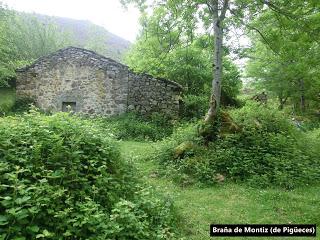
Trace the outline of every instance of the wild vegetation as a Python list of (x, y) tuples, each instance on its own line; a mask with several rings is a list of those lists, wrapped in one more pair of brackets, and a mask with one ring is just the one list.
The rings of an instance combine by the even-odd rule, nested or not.
[[(132, 113), (111, 117), (92, 117), (62, 113), (41, 113), (30, 105), (30, 99), (15, 99), (14, 87), (15, 69), (75, 41), (69, 31), (61, 32), (54, 23), (40, 24), (39, 20), (7, 9), (0, 4), (0, 85), (12, 87), (0, 89), (0, 239), (189, 239), (209, 239), (208, 227), (210, 223), (314, 223), (320, 225), (320, 112), (319, 41), (320, 1), (261, 1), (245, 0), (201, 1), (159, 0), (148, 6), (149, 1), (123, 0), (124, 4), (137, 3), (142, 12), (140, 36), (124, 60), (135, 71), (141, 71), (176, 81), (184, 87), (179, 118), (175, 119), (156, 113), (149, 116), (142, 116)], [(232, 33), (236, 29), (247, 35), (248, 47), (235, 47)], [(93, 34), (86, 45), (104, 54), (99, 35)], [(234, 58), (246, 58), (246, 69), (240, 69)]]
[(109, 118), (98, 118), (97, 123), (112, 130), (112, 134), (118, 139), (124, 140), (151, 141), (155, 141), (163, 139), (163, 138), (171, 135), (175, 126), (175, 121), (171, 119), (164, 115), (158, 114), (160, 113), (155, 113), (148, 117), (142, 117), (135, 113), (128, 113), (120, 116)]
[(15, 69), (29, 64), (38, 58), (44, 56), (65, 46), (71, 44), (71, 39), (66, 32), (60, 32), (55, 25), (49, 22), (45, 24), (42, 23), (34, 17), (14, 12), (6, 9), (0, 2), (0, 30), (2, 36), (0, 40), (0, 87), (7, 87), (10, 85), (14, 85), (13, 81), (15, 76)]
[(230, 111), (234, 124), (238, 126), (234, 133), (224, 126), (230, 118), (220, 117), (222, 126), (220, 132), (216, 137), (214, 141), (204, 146), (205, 139), (197, 137), (198, 128), (193, 125), (178, 130), (169, 138), (163, 142), (156, 157), (164, 167), (166, 175), (170, 176), (184, 184), (192, 183), (196, 181), (209, 184), (227, 181), (246, 182), (252, 185), (261, 187), (278, 186), (291, 189), (296, 186), (310, 185), (315, 184), (320, 177), (319, 160), (318, 156), (320, 147), (316, 133), (309, 134), (301, 131), (283, 115), (276, 110), (249, 103), (242, 108)]
[(1, 228), (0, 233), (1, 239), (25, 239), (46, 238), (55, 239), (68, 238), (103, 239), (170, 239), (173, 235), (171, 227), (173, 220), (170, 201), (166, 201), (155, 197), (151, 190), (138, 181), (136, 173), (128, 163), (122, 159), (115, 142), (106, 129), (100, 129), (89, 121), (65, 114), (58, 114), (50, 116), (44, 116), (31, 109), (30, 113), (17, 117), (7, 117), (0, 119), (0, 166), (1, 198), (0, 209), (1, 213), (0, 222)]

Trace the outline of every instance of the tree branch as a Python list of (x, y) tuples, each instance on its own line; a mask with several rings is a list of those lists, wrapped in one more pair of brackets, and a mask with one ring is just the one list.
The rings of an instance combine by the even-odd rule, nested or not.
[(239, 18), (235, 12), (231, 9), (229, 7), (229, 10), (234, 16), (238, 18), (238, 19), (243, 25), (249, 29), (256, 31), (267, 45), (272, 51), (273, 52), (277, 55), (279, 55), (279, 53), (273, 48), (268, 40), (264, 35), (259, 29), (248, 24), (243, 21), (241, 17)]
[(222, 22), (224, 20), (226, 13), (227, 10), (229, 5), (229, 0), (224, 0), (222, 9), (219, 17), (219, 21)]

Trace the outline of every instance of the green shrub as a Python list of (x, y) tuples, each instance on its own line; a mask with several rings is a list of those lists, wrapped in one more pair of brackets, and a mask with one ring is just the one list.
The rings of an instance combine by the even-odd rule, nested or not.
[(18, 97), (20, 98), (16, 98), (15, 102), (11, 109), (12, 112), (18, 112), (22, 113), (27, 111), (29, 110), (31, 105), (35, 103), (34, 99), (33, 99), (29, 97)]
[(0, 87), (0, 116), (6, 115), (11, 111), (13, 106), (15, 103), (15, 90), (11, 88), (1, 88), (1, 85)]
[(171, 202), (161, 200), (148, 188), (139, 183), (134, 168), (120, 158), (120, 154), (113, 140), (108, 135), (106, 130), (99, 129), (88, 120), (84, 120), (66, 113), (61, 113), (50, 116), (44, 116), (32, 110), (30, 113), (17, 117), (10, 117), (0, 118), (0, 239), (34, 239), (39, 238), (58, 239), (170, 239), (173, 235), (170, 226), (174, 220), (171, 209)]
[(308, 148), (309, 152), (314, 159), (319, 159), (320, 145), (320, 140), (319, 142), (320, 136), (320, 128), (315, 128), (315, 129), (308, 131), (304, 133), (304, 138), (302, 142), (300, 143), (302, 148), (305, 148), (305, 143), (308, 143)]
[(5, 102), (6, 103), (2, 103), (0, 106), (0, 116), (5, 116), (11, 111), (12, 105), (11, 103)]
[(156, 141), (168, 136), (173, 133), (174, 122), (165, 116), (157, 113), (155, 113), (148, 117), (143, 117), (138, 115), (134, 113), (128, 113), (115, 117), (103, 119), (99, 119), (100, 123), (108, 128), (111, 128), (113, 132), (118, 139), (127, 140), (135, 140), (140, 141), (149, 140)]
[(14, 69), (9, 69), (3, 65), (3, 61), (0, 67), (0, 88), (7, 88), (14, 85), (13, 82), (15, 82), (15, 76)]
[[(176, 149), (181, 145), (191, 142), (196, 144), (203, 140), (197, 136), (197, 127), (195, 123), (187, 123), (176, 128), (171, 136), (164, 139), (156, 146), (156, 150), (154, 155), (154, 159), (158, 161), (159, 163), (160, 170), (164, 175), (172, 177), (175, 181), (183, 183), (194, 182), (190, 174), (186, 174), (186, 172), (182, 170), (182, 162), (180, 158), (175, 157), (176, 153)], [(194, 154), (192, 147), (187, 149), (182, 149), (181, 153), (184, 157), (193, 156)]]
[[(236, 123), (242, 127), (242, 131), (235, 134), (228, 134), (219, 138), (214, 141), (207, 147), (199, 144), (199, 139), (194, 140), (197, 132), (193, 131), (194, 137), (189, 136), (184, 138), (175, 134), (169, 139), (164, 142), (157, 156), (163, 166), (169, 166), (169, 170), (179, 174), (185, 178), (186, 174), (191, 180), (191, 182), (195, 180), (203, 183), (213, 183), (218, 182), (224, 179), (235, 181), (247, 182), (251, 184), (263, 187), (271, 185), (287, 188), (292, 188), (298, 185), (311, 184), (320, 180), (320, 160), (318, 155), (320, 147), (316, 138), (317, 132), (310, 135), (298, 130), (280, 111), (265, 108), (256, 104), (249, 104), (241, 109), (230, 111)], [(187, 140), (193, 138), (192, 142), (198, 142), (197, 145), (183, 154), (177, 155), (177, 151), (179, 145)]]
[[(209, 102), (210, 92), (198, 95), (194, 95), (190, 94), (183, 97), (183, 100), (180, 106), (180, 114), (182, 118), (187, 120), (196, 119), (200, 119), (204, 117), (207, 112), (209, 108)], [(238, 107), (244, 105), (242, 101), (233, 97), (226, 95), (226, 93), (222, 93), (221, 101), (221, 105), (222, 105), (227, 108), (232, 107)]]
[(181, 116), (185, 119), (198, 119), (204, 116), (207, 111), (208, 111), (209, 105), (209, 95), (187, 95), (183, 97), (183, 103), (181, 107)]

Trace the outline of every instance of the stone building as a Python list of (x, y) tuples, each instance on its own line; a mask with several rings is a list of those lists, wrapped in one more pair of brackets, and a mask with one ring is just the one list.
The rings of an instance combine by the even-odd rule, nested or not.
[(69, 105), (76, 112), (88, 114), (111, 115), (115, 115), (134, 110), (142, 114), (148, 114), (154, 112), (160, 112), (172, 115), (177, 115), (179, 110), (179, 101), (182, 88), (179, 84), (165, 79), (157, 78), (144, 74), (135, 73), (126, 66), (122, 64), (91, 51), (74, 47), (69, 47), (61, 50), (39, 59), (31, 65), (17, 70), (16, 91), (17, 97), (29, 97), (35, 100), (36, 105), (41, 109), (52, 112), (61, 111), (66, 111)]

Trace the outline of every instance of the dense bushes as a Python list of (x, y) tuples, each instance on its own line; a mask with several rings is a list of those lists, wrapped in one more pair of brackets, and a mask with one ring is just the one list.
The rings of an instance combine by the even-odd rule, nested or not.
[(16, 113), (21, 113), (25, 112), (29, 110), (31, 105), (35, 104), (35, 100), (29, 97), (19, 97), (15, 99), (15, 102), (11, 109), (11, 112)]
[[(182, 144), (191, 139), (192, 143), (196, 143), (196, 140), (189, 136), (184, 138), (179, 134), (174, 134), (168, 141), (167, 139), (159, 152), (158, 157), (164, 166), (168, 166), (177, 175), (174, 177), (184, 181), (198, 181), (208, 183), (223, 181), (224, 179), (236, 181), (244, 181), (254, 185), (264, 186), (271, 185), (276, 185), (291, 188), (300, 184), (311, 184), (320, 180), (320, 167), (319, 150), (316, 138), (309, 136), (296, 128), (293, 124), (288, 121), (285, 116), (276, 110), (273, 110), (260, 106), (249, 104), (241, 109), (231, 111), (234, 121), (243, 128), (239, 133), (222, 135), (207, 147), (200, 144), (194, 144), (185, 149), (181, 150)], [(196, 130), (193, 135), (196, 136)]]
[(11, 111), (13, 106), (15, 103), (15, 93), (14, 89), (10, 88), (1, 88), (0, 86), (0, 116), (6, 115), (7, 114)]
[(115, 117), (103, 119), (99, 119), (98, 122), (103, 126), (112, 129), (113, 134), (119, 139), (128, 140), (135, 140), (139, 141), (148, 140), (156, 141), (168, 136), (173, 133), (174, 122), (170, 119), (164, 115), (157, 113), (152, 114), (151, 116), (145, 117), (140, 116), (134, 113), (127, 113), (122, 115)]
[(15, 89), (11, 88), (0, 88), (0, 116), (12, 115), (18, 113), (22, 113), (26, 111), (30, 108), (30, 105), (34, 104), (34, 99), (27, 97), (19, 97), (17, 98), (15, 93)]
[(107, 130), (102, 131), (89, 122), (63, 113), (50, 116), (45, 116), (33, 111), (20, 117), (12, 117), (0, 118), (0, 239), (34, 239), (38, 238), (57, 239), (169, 239), (172, 235), (170, 225), (173, 220), (170, 201), (163, 201), (157, 198), (153, 193), (138, 182), (135, 170), (120, 158), (120, 154), (112, 139), (105, 134)]
[[(196, 95), (189, 94), (184, 96), (180, 106), (181, 111), (180, 112), (181, 117), (186, 120), (203, 118), (203, 117), (207, 112), (209, 108), (209, 100), (210, 92), (208, 92), (208, 93)], [(226, 92), (222, 91), (221, 99), (221, 103), (223, 106), (230, 107), (230, 106), (237, 107), (241, 106), (243, 103), (238, 99), (235, 96), (231, 95), (229, 96)]]
[(194, 119), (192, 118), (198, 119), (204, 116), (207, 111), (208, 111), (209, 105), (209, 95), (192, 95), (190, 94), (183, 97), (183, 103), (181, 107), (181, 116), (186, 119)]

